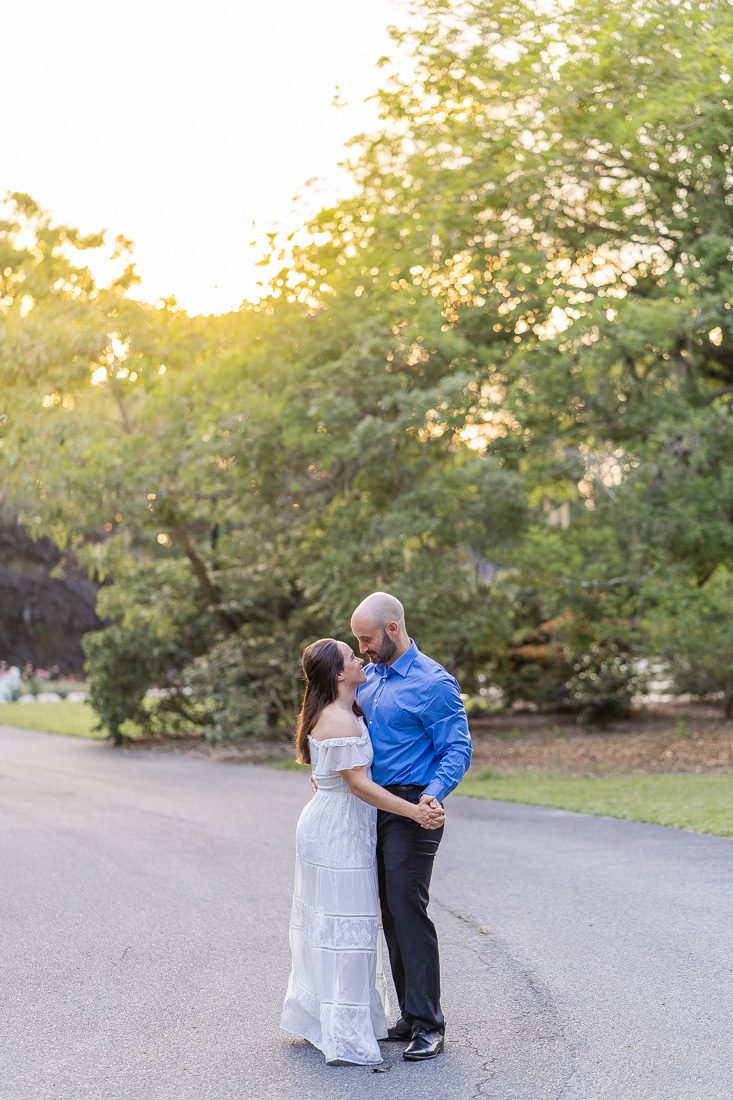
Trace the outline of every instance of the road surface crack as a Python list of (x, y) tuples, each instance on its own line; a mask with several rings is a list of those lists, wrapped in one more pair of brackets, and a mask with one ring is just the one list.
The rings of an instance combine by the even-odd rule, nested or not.
[[(531, 1034), (531, 1041), (517, 1039), (531, 1057), (542, 1057), (542, 1052), (548, 1045), (553, 1049), (552, 1064), (562, 1075), (562, 1081), (555, 1080), (551, 1100), (561, 1100), (576, 1072), (576, 1045), (572, 1041), (550, 990), (535, 973), (528, 969), (525, 962), (514, 955), (505, 942), (490, 933), (487, 925), (435, 898), (434, 903), (452, 917), (460, 927), (471, 932), (460, 936), (460, 947), (472, 955), (484, 969), (500, 980), (502, 976), (502, 966), (520, 981), (524, 994), (530, 996), (529, 1006), (522, 1011), (515, 1011), (505, 1017), (506, 1021), (526, 1026), (527, 1035)], [(469, 1100), (486, 1100), (494, 1091), (488, 1092), (492, 1084), (499, 1086), (502, 1072), (500, 1061), (471, 1036), (464, 1034), (458, 1041), (481, 1060), (479, 1080), (474, 1082)], [(564, 1072), (560, 1064), (565, 1058), (570, 1062)]]

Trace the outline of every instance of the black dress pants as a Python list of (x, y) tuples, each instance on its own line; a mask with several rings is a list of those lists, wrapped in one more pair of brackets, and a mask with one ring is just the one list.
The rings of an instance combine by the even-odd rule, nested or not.
[[(428, 831), (409, 818), (379, 810), (377, 824), (377, 861), (382, 922), (390, 960), (391, 969), (402, 1017), (413, 1025), (444, 1033), (445, 1024), (440, 1005), (440, 976), (438, 943), (435, 928), (427, 913), (429, 890), (434, 858), (443, 835), (443, 828)], [(419, 802), (423, 787), (391, 785), (387, 789), (415, 804)]]

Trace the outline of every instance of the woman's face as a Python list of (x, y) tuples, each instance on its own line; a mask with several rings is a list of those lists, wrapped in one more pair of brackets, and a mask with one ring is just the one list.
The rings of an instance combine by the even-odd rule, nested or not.
[(366, 681), (366, 676), (363, 670), (364, 660), (357, 656), (351, 648), (346, 643), (340, 642), (339, 645), (343, 654), (344, 663), (343, 674), (343, 682), (345, 686), (352, 687), (356, 687)]

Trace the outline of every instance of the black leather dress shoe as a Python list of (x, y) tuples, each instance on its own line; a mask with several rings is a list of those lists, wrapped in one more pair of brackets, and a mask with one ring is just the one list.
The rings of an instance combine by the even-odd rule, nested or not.
[(435, 1057), (444, 1050), (444, 1035), (439, 1031), (430, 1031), (426, 1029), (417, 1029), (412, 1040), (403, 1052), (403, 1059), (415, 1061), (427, 1060)]
[(410, 1040), (412, 1036), (412, 1026), (405, 1018), (400, 1017), (393, 1027), (388, 1028), (386, 1041), (399, 1041), (406, 1042)]

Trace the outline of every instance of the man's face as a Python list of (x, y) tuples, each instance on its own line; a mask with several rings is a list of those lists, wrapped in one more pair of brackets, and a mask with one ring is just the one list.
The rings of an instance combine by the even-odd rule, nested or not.
[(368, 620), (355, 619), (352, 623), (352, 629), (358, 643), (360, 653), (367, 657), (374, 663), (389, 663), (392, 659), (397, 650), (397, 644), (395, 639), (397, 631), (397, 624), (388, 624), (382, 626)]

